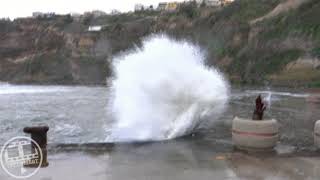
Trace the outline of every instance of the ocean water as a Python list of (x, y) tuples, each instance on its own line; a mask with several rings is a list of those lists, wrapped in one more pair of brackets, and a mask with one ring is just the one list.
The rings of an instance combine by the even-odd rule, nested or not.
[(106, 115), (107, 93), (107, 89), (103, 87), (82, 87), (60, 86), (23, 86), (5, 85), (0, 87), (0, 132), (2, 133), (1, 142), (5, 141), (12, 137), (19, 135), (23, 135), (23, 129), (25, 126), (42, 125), (44, 124), (49, 126), (50, 130), (48, 134), (49, 142), (77, 143), (84, 142), (93, 142), (104, 141), (105, 131), (104, 127), (110, 125)]

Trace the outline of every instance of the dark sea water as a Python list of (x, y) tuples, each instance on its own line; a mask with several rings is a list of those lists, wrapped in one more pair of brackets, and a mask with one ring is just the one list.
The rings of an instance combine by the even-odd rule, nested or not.
[[(108, 93), (108, 88), (104, 87), (57, 86), (30, 86), (0, 85), (0, 130), (1, 134), (0, 139), (1, 144), (13, 137), (24, 135), (22, 129), (27, 126), (47, 124), (50, 128), (48, 135), (49, 144), (68, 144), (91, 143), (98, 143), (105, 142), (112, 127), (112, 122), (107, 113)], [(317, 101), (318, 95), (309, 93), (302, 90), (299, 91), (290, 89), (277, 89), (265, 91), (263, 88), (233, 88), (231, 91), (231, 97), (226, 111), (220, 119), (211, 128), (198, 132), (194, 140), (210, 142), (217, 142), (227, 146), (232, 144), (230, 131), (232, 120), (235, 116), (244, 117), (251, 117), (254, 105), (254, 99), (258, 94), (262, 94), (268, 103), (268, 108), (266, 114), (266, 118), (273, 118), (279, 120), (281, 133), (280, 144), (297, 148), (309, 148), (313, 146), (313, 130), (315, 121), (320, 119), (320, 105)]]

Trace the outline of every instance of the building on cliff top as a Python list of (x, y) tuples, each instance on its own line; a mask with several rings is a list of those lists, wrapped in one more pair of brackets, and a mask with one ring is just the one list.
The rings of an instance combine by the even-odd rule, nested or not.
[(50, 18), (55, 17), (56, 14), (53, 12), (46, 13), (40, 12), (33, 12), (32, 15), (33, 18)]
[(88, 31), (91, 32), (98, 32), (102, 30), (102, 26), (89, 26)]
[(160, 2), (157, 9), (160, 11), (174, 11), (178, 9), (179, 3), (177, 2)]
[(169, 11), (173, 11), (177, 10), (179, 3), (177, 2), (169, 2), (166, 7), (166, 10)]
[(135, 4), (134, 11), (136, 12), (143, 11), (144, 10), (144, 6), (141, 4)]
[(236, 0), (221, 0), (222, 4), (223, 5), (227, 5), (235, 1)]
[(207, 5), (205, 6), (213, 7), (227, 5), (235, 1), (236, 0), (196, 0), (196, 1), (199, 6), (203, 4)]
[(151, 11), (153, 11), (154, 10), (153, 5), (148, 5), (150, 6), (144, 6), (144, 10)]
[(11, 21), (9, 17), (3, 17), (5, 18), (0, 18), (0, 21)]
[(70, 13), (72, 17), (81, 17), (81, 14), (76, 12), (71, 12), (73, 13)]
[(80, 21), (81, 20), (81, 16), (83, 16), (79, 13), (73, 12), (72, 11), (71, 16), (73, 19), (74, 20), (76, 21)]
[(117, 15), (122, 13), (118, 10), (117, 9), (113, 9), (110, 14), (113, 15)]
[(161, 11), (162, 11), (166, 10), (167, 4), (167, 2), (163, 2), (159, 3), (159, 4), (157, 9)]
[(141, 4), (136, 4), (134, 8), (135, 13), (136, 12), (143, 11), (153, 11), (154, 10), (153, 5), (145, 6)]
[(222, 1), (220, 0), (204, 0), (205, 5), (208, 6), (213, 6), (211, 7), (217, 6), (221, 6), (222, 5)]
[(84, 15), (85, 16), (93, 16), (94, 18), (98, 18), (98, 17), (106, 15), (107, 13), (103, 11), (98, 10), (94, 10), (94, 11), (85, 12)]

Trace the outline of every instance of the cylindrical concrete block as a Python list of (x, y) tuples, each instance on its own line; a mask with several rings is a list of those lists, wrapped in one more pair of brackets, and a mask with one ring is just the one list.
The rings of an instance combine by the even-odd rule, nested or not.
[(315, 123), (314, 134), (314, 138), (315, 146), (318, 148), (320, 148), (320, 120)]
[(246, 119), (241, 119), (237, 117), (233, 120), (232, 129), (232, 139), (235, 146), (241, 149), (254, 150), (271, 150), (275, 147), (277, 142), (279, 138), (279, 126), (277, 121), (275, 120), (267, 120), (257, 121)]

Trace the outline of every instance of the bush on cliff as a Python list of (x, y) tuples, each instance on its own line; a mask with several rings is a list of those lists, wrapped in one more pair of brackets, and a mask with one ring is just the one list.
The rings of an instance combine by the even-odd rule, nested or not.
[(197, 3), (194, 1), (190, 1), (192, 2), (183, 3), (179, 6), (178, 13), (179, 14), (185, 15), (187, 17), (192, 19), (193, 18), (197, 17), (199, 12), (198, 11)]

